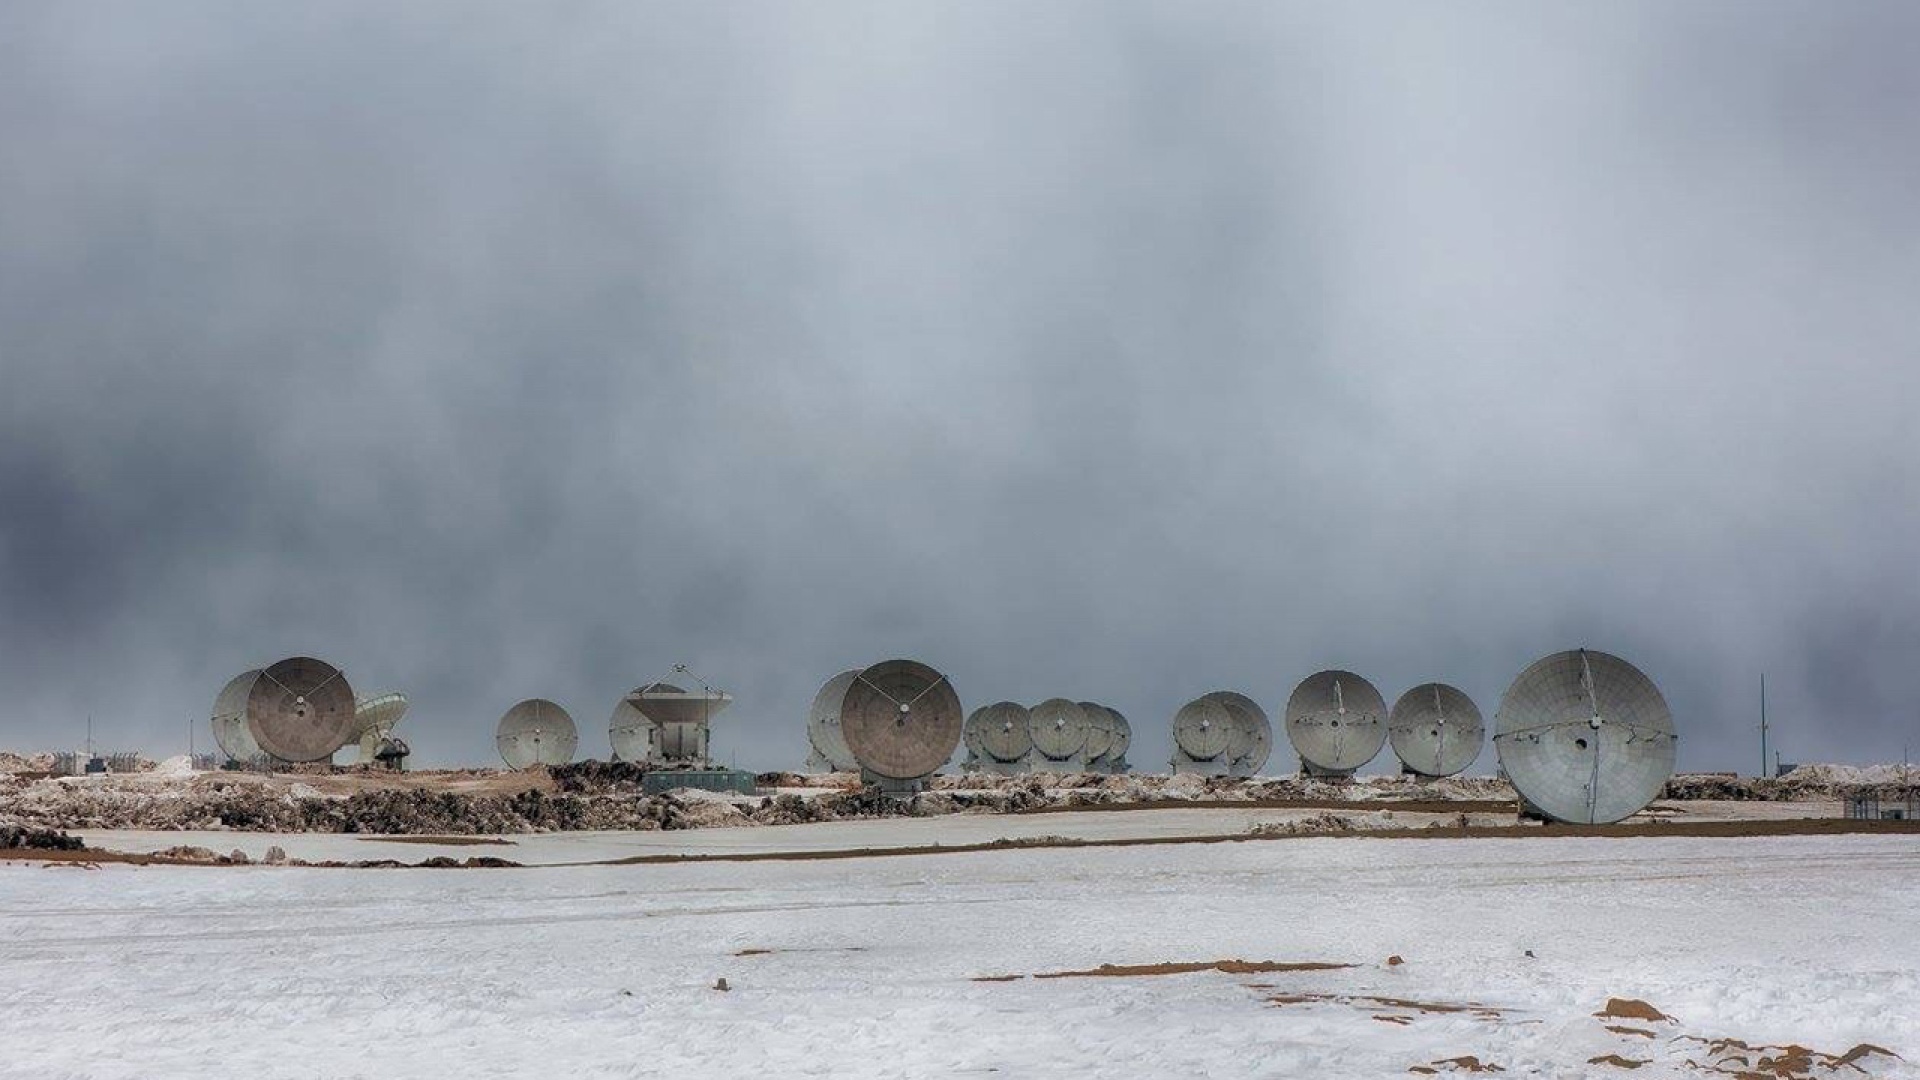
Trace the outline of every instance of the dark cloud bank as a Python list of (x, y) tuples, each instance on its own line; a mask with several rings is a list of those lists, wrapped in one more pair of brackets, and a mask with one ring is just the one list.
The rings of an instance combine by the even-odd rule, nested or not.
[(1139, 763), (1165, 761), (1167, 717), (1199, 691), (1235, 686), (1277, 711), (1296, 679), (1327, 665), (1367, 672), (1389, 696), (1430, 677), (1458, 682), (1492, 711), (1509, 678), (1538, 654), (1585, 643), (1630, 657), (1661, 682), (1682, 725), (1682, 768), (1751, 768), (1760, 671), (1789, 757), (1885, 761), (1920, 727), (1920, 232), (1912, 206), (1920, 184), (1920, 19), (1911, 5), (1613, 4), (1472, 7), (1158, 3), (69, 5), (26, 1), (0, 14), (0, 745), (71, 746), (90, 712), (105, 742), (173, 753), (230, 674), (293, 652), (340, 662), (360, 690), (405, 689), (422, 763), (488, 762), (497, 714), (536, 693), (570, 705), (596, 754), (616, 695), (682, 659), (738, 694), (717, 743), (745, 766), (797, 764), (813, 689), (838, 668), (909, 654), (946, 669), (969, 705), (1063, 694), (1111, 701), (1135, 718)]

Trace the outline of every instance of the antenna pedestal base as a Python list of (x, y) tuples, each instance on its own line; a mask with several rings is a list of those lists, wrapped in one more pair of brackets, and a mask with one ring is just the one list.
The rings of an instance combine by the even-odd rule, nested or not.
[(1301, 768), (1301, 776), (1313, 779), (1332, 781), (1347, 781), (1353, 778), (1354, 770), (1332, 770), (1323, 768), (1302, 759)]

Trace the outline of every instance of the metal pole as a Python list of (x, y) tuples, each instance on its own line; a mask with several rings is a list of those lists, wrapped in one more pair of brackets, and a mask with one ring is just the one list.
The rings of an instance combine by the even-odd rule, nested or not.
[(1765, 675), (1763, 671), (1760, 676), (1760, 727), (1762, 766), (1761, 777), (1765, 778), (1767, 774), (1769, 760), (1767, 743), (1768, 727), (1766, 705)]

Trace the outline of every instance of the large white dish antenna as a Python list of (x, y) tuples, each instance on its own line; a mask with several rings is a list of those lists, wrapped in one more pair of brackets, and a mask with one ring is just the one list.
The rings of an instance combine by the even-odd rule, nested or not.
[(1112, 750), (1115, 736), (1113, 716), (1110, 711), (1096, 702), (1083, 701), (1078, 703), (1088, 720), (1088, 732), (1086, 741), (1082, 749), (1082, 756), (1090, 769), (1103, 769)]
[(998, 701), (975, 710), (968, 720), (974, 727), (974, 738), (980, 743), (980, 756), (1008, 765), (1025, 760), (1033, 750), (1033, 734), (1026, 706), (1012, 701)]
[(1114, 727), (1114, 744), (1108, 755), (1109, 769), (1116, 773), (1123, 773), (1130, 767), (1125, 757), (1131, 743), (1131, 724), (1119, 710), (1108, 707), (1107, 710), (1111, 717)]
[(1067, 764), (1085, 748), (1090, 733), (1091, 721), (1081, 705), (1063, 698), (1049, 698), (1030, 709), (1030, 729), (1035, 749), (1048, 764)]
[(1238, 721), (1226, 704), (1210, 696), (1204, 696), (1186, 704), (1177, 713), (1172, 723), (1174, 741), (1178, 752), (1195, 762), (1213, 762), (1225, 758)]
[(1330, 670), (1311, 675), (1297, 686), (1286, 704), (1285, 723), (1288, 737), (1308, 774), (1347, 776), (1373, 759), (1387, 740), (1387, 707), (1381, 694), (1365, 679), (1348, 671)]
[(285, 762), (309, 762), (329, 759), (345, 744), (354, 726), (356, 698), (344, 673), (332, 665), (311, 657), (292, 657), (269, 666), (251, 683), (246, 702), (247, 727), (252, 737), (266, 755)]
[(842, 733), (841, 711), (848, 689), (861, 674), (859, 668), (838, 673), (818, 691), (810, 707), (808, 717), (808, 739), (814, 754), (809, 764), (833, 772), (852, 772), (860, 767)]
[(1484, 725), (1480, 711), (1469, 696), (1457, 688), (1441, 683), (1426, 683), (1408, 690), (1396, 700), (1389, 714), (1389, 741), (1396, 755), (1410, 773), (1430, 777), (1446, 777), (1465, 771), (1479, 755), (1484, 741)]
[(375, 764), (382, 743), (389, 738), (408, 710), (409, 702), (405, 694), (394, 692), (363, 697), (357, 700), (354, 725), (347, 741), (349, 745), (357, 745), (357, 764)]
[(1674, 770), (1676, 739), (1671, 712), (1654, 682), (1627, 661), (1603, 652), (1577, 649), (1539, 659), (1519, 675), (1504, 694), (1496, 717), (1494, 741), (1501, 767), (1527, 806), (1554, 820), (1581, 825), (1618, 822), (1639, 811), (1657, 797)]
[(959, 744), (964, 720), (960, 699), (948, 679), (930, 666), (909, 660), (890, 660), (864, 669), (851, 683), (841, 707), (841, 728), (848, 746), (864, 772), (885, 781), (918, 781), (945, 765)]
[(264, 753), (252, 736), (247, 723), (247, 705), (253, 684), (262, 674), (258, 668), (234, 677), (217, 695), (211, 717), (212, 734), (218, 747), (231, 760), (245, 765), (264, 759)]
[(566, 765), (572, 761), (577, 747), (578, 736), (575, 722), (563, 707), (547, 699), (528, 699), (516, 704), (503, 715), (496, 728), (496, 747), (508, 767), (518, 770), (540, 765), (553, 766)]
[(1262, 708), (1250, 697), (1234, 691), (1213, 691), (1206, 696), (1226, 705), (1234, 720), (1226, 755), (1230, 774), (1243, 777), (1257, 774), (1270, 757), (1272, 738), (1271, 722)]

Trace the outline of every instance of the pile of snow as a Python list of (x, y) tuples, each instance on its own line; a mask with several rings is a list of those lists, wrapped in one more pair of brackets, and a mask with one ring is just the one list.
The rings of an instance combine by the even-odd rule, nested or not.
[(155, 775), (165, 777), (187, 777), (195, 773), (190, 755), (177, 755), (166, 759), (157, 764), (151, 772)]

